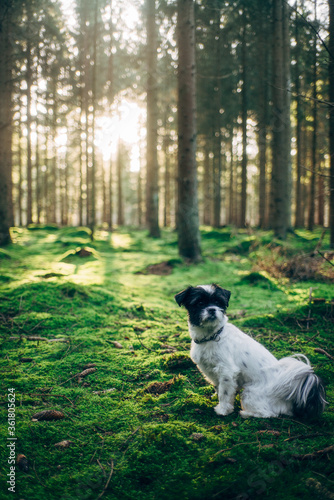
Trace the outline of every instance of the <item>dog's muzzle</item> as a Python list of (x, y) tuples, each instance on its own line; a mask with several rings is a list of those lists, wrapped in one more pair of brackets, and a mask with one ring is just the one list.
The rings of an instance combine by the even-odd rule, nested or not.
[(207, 307), (202, 313), (202, 321), (214, 321), (218, 319), (219, 310), (215, 307)]
[(216, 319), (216, 309), (214, 308), (208, 308), (207, 310), (209, 320), (210, 319)]

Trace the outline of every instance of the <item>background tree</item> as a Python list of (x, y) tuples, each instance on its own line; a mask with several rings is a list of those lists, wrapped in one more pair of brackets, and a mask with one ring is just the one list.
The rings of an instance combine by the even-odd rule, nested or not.
[(197, 183), (196, 152), (196, 75), (195, 50), (195, 25), (193, 0), (178, 0), (178, 11), (177, 26), (179, 58), (178, 63), (178, 217), (177, 222), (179, 254), (195, 262), (201, 259), (199, 231)]
[(9, 244), (11, 241), (9, 229), (12, 224), (11, 209), (11, 173), (12, 159), (11, 157), (12, 139), (12, 54), (10, 36), (13, 8), (13, 3), (9, 0), (1, 2), (0, 9), (0, 246)]
[(330, 211), (329, 215), (330, 237), (330, 242), (331, 248), (334, 248), (334, 0), (329, 0), (329, 142), (330, 164)]
[(158, 112), (157, 103), (157, 69), (156, 71), (157, 60), (156, 11), (155, 0), (146, 0), (147, 18), (147, 193), (146, 214), (150, 237), (160, 237), (159, 220), (159, 198), (158, 175), (157, 140), (157, 116)]
[(289, 216), (290, 212), (290, 153), (291, 148), (290, 139), (290, 103), (287, 84), (289, 77), (286, 72), (290, 63), (287, 40), (288, 33), (286, 20), (288, 15), (288, 8), (286, 4), (283, 0), (273, 0), (273, 31), (274, 35), (273, 46), (273, 123), (272, 130), (273, 138), (272, 183), (271, 206), (271, 225), (274, 230), (276, 236), (283, 239), (286, 237), (290, 224)]

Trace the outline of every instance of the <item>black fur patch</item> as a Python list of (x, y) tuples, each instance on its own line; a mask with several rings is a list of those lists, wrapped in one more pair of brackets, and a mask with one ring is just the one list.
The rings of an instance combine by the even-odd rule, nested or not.
[(312, 377), (313, 381), (312, 385), (307, 395), (306, 403), (300, 402), (295, 402), (293, 410), (296, 417), (301, 418), (315, 418), (320, 417), (325, 407), (326, 402), (326, 397), (325, 390), (321, 381), (320, 378), (313, 374), (305, 378), (302, 388), (302, 393), (305, 393), (304, 389), (308, 384), (308, 378)]
[(211, 306), (215, 306), (224, 311), (227, 309), (231, 292), (222, 288), (215, 284), (213, 284), (214, 290), (213, 294), (200, 287), (194, 287), (191, 286), (175, 295), (175, 299), (179, 306), (184, 306), (188, 312), (191, 324), (199, 326), (201, 322), (201, 312), (205, 309)]

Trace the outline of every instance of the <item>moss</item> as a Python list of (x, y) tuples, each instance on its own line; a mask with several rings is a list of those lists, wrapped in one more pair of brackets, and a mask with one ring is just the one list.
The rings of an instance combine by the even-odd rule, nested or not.
[[(102, 230), (96, 232), (93, 248), (99, 258), (73, 257), (73, 261), (59, 262), (64, 253), (64, 238), (83, 238), (87, 244), (90, 234), (85, 228), (48, 229), (40, 228), (13, 230), (15, 244), (7, 249), (12, 259), (2, 259), (0, 275), (15, 278), (0, 280), (1, 317), (0, 334), (3, 355), (0, 360), (2, 394), (7, 396), (10, 386), (16, 391), (16, 452), (25, 454), (30, 464), (29, 473), (16, 469), (17, 495), (21, 498), (95, 499), (101, 494), (113, 466), (110, 483), (104, 495), (108, 499), (150, 499), (257, 498), (280, 499), (284, 479), (284, 497), (290, 500), (316, 497), (306, 481), (314, 477), (329, 491), (333, 480), (333, 453), (312, 461), (301, 461), (292, 457), (323, 449), (332, 442), (333, 414), (330, 406), (322, 418), (312, 423), (287, 418), (243, 420), (239, 415), (240, 401), (236, 401), (234, 413), (224, 418), (218, 417), (213, 410), (217, 400), (213, 387), (208, 385), (189, 357), (189, 338), (185, 311), (176, 305), (172, 296), (189, 284), (218, 283), (232, 291), (231, 312), (243, 310), (234, 322), (280, 357), (296, 352), (306, 354), (327, 386), (327, 401), (333, 402), (333, 362), (315, 348), (334, 354), (333, 334), (332, 285), (319, 282), (313, 296), (326, 300), (309, 304), (309, 282), (288, 282), (255, 268), (256, 259), (265, 259), (273, 252), (268, 246), (272, 238), (271, 233), (238, 231), (233, 228), (202, 228), (205, 261), (194, 267), (179, 261), (175, 232), (163, 231), (161, 239), (149, 240), (144, 231), (122, 229), (111, 234)], [(279, 248), (293, 255), (315, 244), (310, 234), (301, 232), (302, 239), (291, 235)], [(31, 422), (32, 414), (46, 409), (55, 409), (64, 412), (63, 420)], [(153, 264), (168, 262), (174, 270), (170, 275), (135, 274)], [(6, 461), (2, 461), (0, 471), (4, 485), (0, 492), (0, 499), (8, 497), (5, 480), (8, 469)], [(26, 336), (39, 336), (51, 339), (66, 338), (67, 342), (29, 341)], [(96, 365), (96, 371), (81, 378), (77, 377), (89, 362)], [(54, 445), (65, 439), (73, 442), (67, 449), (59, 449)], [(0, 445), (2, 457), (8, 454), (5, 438)], [(156, 393), (146, 392), (153, 385), (167, 389)], [(227, 254), (226, 249), (241, 246), (242, 252)], [(0, 430), (7, 437), (8, 426), (4, 419)], [(21, 358), (32, 358), (31, 362), (22, 363)], [(175, 352), (164, 352), (167, 344)], [(115, 347), (115, 341), (122, 345), (122, 349)]]

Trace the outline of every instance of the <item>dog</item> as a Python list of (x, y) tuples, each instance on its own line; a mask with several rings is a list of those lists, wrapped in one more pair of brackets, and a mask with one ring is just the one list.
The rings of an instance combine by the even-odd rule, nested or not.
[(216, 388), (219, 403), (214, 409), (218, 415), (226, 416), (233, 412), (236, 392), (241, 389), (241, 416), (245, 418), (251, 417), (266, 418), (284, 415), (298, 417), (315, 418), (321, 415), (325, 407), (325, 391), (321, 381), (315, 374), (308, 359), (302, 354), (283, 358), (278, 360), (263, 346), (229, 322), (225, 313), (229, 303), (231, 292), (215, 284), (210, 285), (190, 286), (174, 296), (178, 306), (184, 306), (188, 312), (188, 322), (190, 335), (192, 340), (190, 356), (204, 376)]

